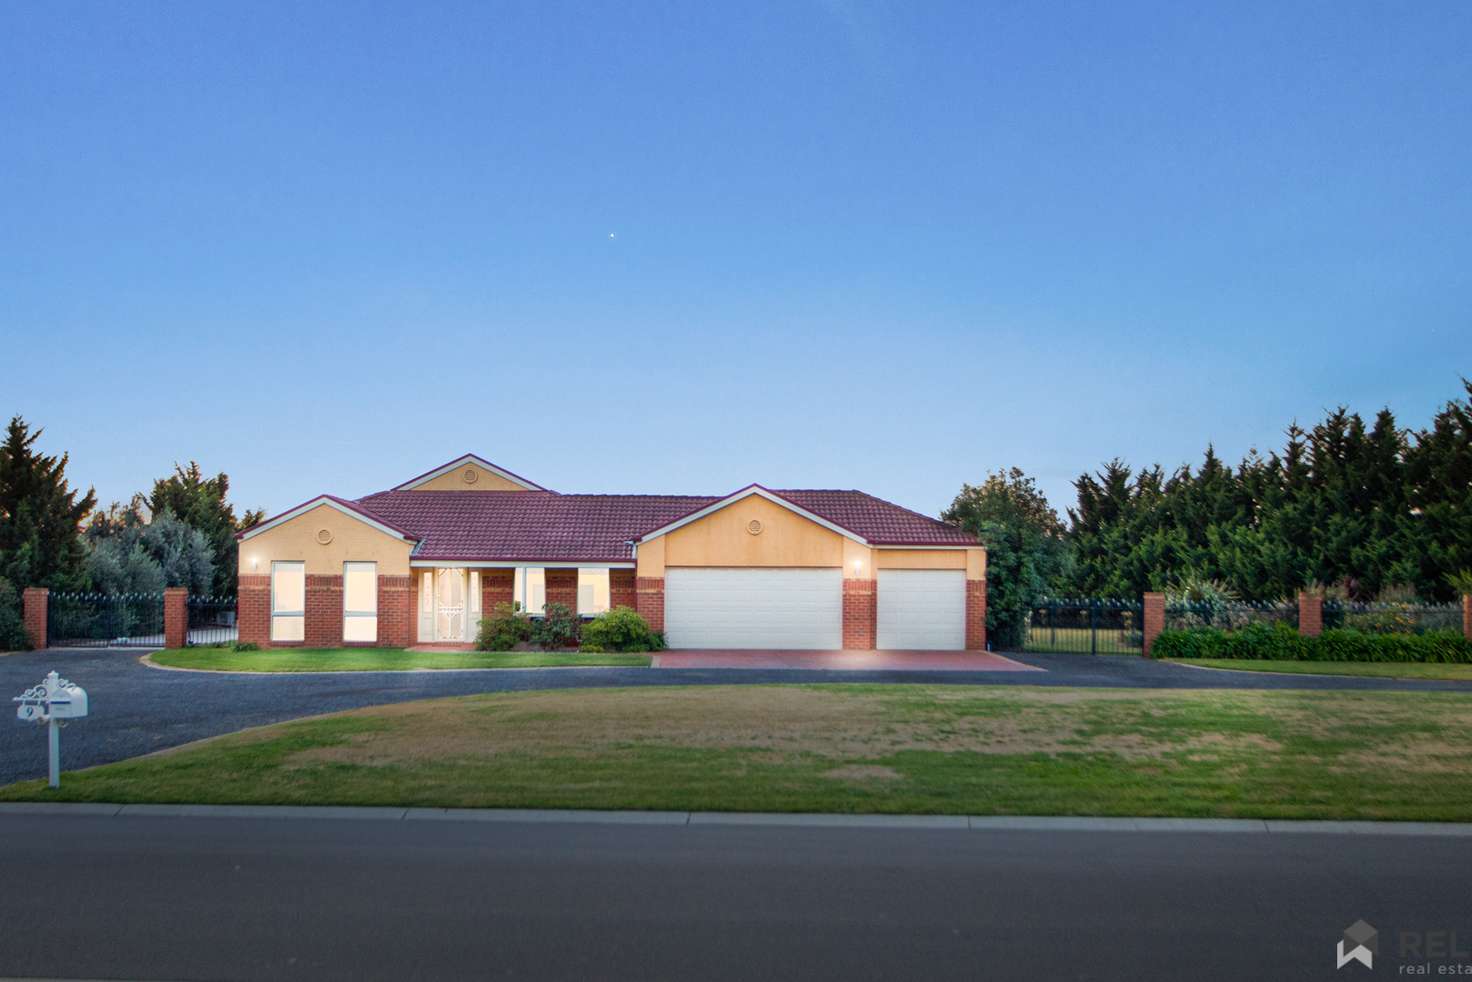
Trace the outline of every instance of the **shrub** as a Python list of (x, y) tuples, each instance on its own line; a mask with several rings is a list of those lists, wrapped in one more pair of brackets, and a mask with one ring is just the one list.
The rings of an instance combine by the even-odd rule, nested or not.
[(635, 652), (658, 651), (664, 648), (663, 636), (651, 630), (646, 620), (634, 610), (625, 606), (620, 606), (600, 615), (582, 627), (582, 651)]
[(7, 579), (0, 577), (0, 651), (26, 650), (31, 647), (29, 637), (24, 629), (21, 602), (15, 589)]
[(531, 641), (546, 649), (559, 649), (576, 645), (581, 627), (581, 621), (574, 611), (561, 603), (548, 603), (545, 607), (543, 618), (539, 621), (534, 621), (531, 634)]
[(499, 603), (494, 606), (490, 615), (479, 622), (476, 645), (478, 649), (488, 651), (511, 651), (517, 644), (526, 642), (531, 638), (533, 626), (531, 620), (512, 603)]
[(237, 641), (228, 646), (235, 652), (252, 652), (260, 650), (260, 646), (254, 642), (241, 642)]
[(1472, 663), (1472, 642), (1454, 631), (1436, 631), (1419, 634), (1377, 634), (1345, 629), (1327, 630), (1317, 637), (1303, 636), (1285, 625), (1258, 625), (1231, 632), (1208, 629), (1163, 632), (1152, 645), (1151, 656), (1157, 658), (1199, 658), (1324, 661), (1462, 663)]

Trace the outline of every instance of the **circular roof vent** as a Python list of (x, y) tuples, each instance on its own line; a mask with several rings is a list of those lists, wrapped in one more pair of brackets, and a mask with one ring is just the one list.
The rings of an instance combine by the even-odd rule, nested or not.
[(763, 526), (760, 520), (756, 519), (752, 519), (747, 523), (746, 528), (747, 532), (753, 536), (761, 534), (763, 530)]
[(330, 544), (333, 540), (333, 535), (332, 531), (326, 528), (321, 528), (316, 534), (316, 539), (319, 544), (324, 545)]
[(465, 484), (472, 485), (478, 480), (478, 472), (473, 468), (466, 468), (462, 474), (462, 479)]

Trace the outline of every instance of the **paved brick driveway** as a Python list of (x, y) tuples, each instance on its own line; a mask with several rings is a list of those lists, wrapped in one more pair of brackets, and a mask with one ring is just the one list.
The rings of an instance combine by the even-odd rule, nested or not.
[[(290, 719), (377, 704), (495, 691), (661, 685), (853, 682), (1166, 688), (1216, 688), (1322, 690), (1472, 691), (1472, 682), (1407, 681), (1206, 671), (1148, 661), (1139, 657), (1013, 654), (1001, 659), (1043, 671), (987, 670), (851, 670), (685, 668), (675, 669), (609, 668), (281, 675), (204, 673), (157, 670), (140, 664), (138, 651), (53, 649), (0, 657), (0, 696), (17, 695), (53, 668), (88, 690), (92, 716), (67, 727), (62, 738), (63, 768), (73, 769), (132, 757), (214, 735)], [(45, 730), (10, 719), (0, 721), (0, 784), (45, 774)]]

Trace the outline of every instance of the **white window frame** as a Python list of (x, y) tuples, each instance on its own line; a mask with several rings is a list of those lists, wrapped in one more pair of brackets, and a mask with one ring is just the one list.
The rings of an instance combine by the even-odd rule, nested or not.
[[(516, 567), (514, 586), (514, 599), (522, 612), (534, 617), (544, 616), (546, 603), (545, 594), (545, 568), (532, 566)], [(534, 571), (539, 574), (542, 580), (542, 605), (537, 609), (533, 610), (529, 601), (531, 591), (530, 582)]]
[[(343, 566), (343, 604), (343, 639), (345, 643), (364, 644), (376, 644), (378, 639), (378, 592), (377, 563), (372, 561), (344, 561)], [(349, 609), (347, 582), (350, 571), (362, 572), (365, 567), (371, 573), (373, 609), (355, 610)], [(359, 629), (371, 618), (372, 638), (357, 637), (349, 638), (348, 622), (352, 620)]]
[[(590, 618), (606, 612), (612, 609), (611, 596), (611, 577), (609, 568), (581, 567), (577, 571), (578, 576), (577, 593), (577, 615), (581, 617)], [(583, 579), (585, 574), (601, 574), (604, 597), (604, 605), (600, 608), (595, 605), (591, 608), (583, 608)], [(595, 599), (598, 591), (595, 585), (594, 590)]]
[[(272, 561), (270, 575), (271, 610), (270, 615), (270, 640), (274, 643), (300, 643), (305, 641), (305, 615), (306, 577), (304, 561)], [(301, 573), (302, 610), (285, 610), (277, 608), (277, 567), (298, 567)], [(278, 635), (278, 622), (283, 624), (291, 620), (299, 620), (301, 624), (300, 637), (284, 638)]]

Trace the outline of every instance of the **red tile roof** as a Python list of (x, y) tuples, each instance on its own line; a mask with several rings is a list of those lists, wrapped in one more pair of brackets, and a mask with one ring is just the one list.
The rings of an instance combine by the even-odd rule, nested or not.
[[(633, 557), (629, 541), (724, 499), (718, 496), (565, 494), (540, 491), (510, 492), (454, 491), (427, 492), (390, 490), (359, 499), (358, 505), (387, 524), (407, 530), (421, 540), (413, 553), (414, 559), (478, 561), (628, 561)], [(865, 493), (851, 490), (782, 490), (771, 492), (875, 545), (977, 545), (977, 539), (961, 530)]]

